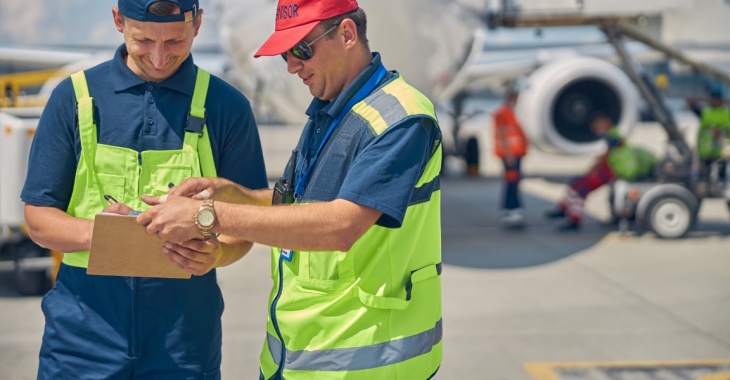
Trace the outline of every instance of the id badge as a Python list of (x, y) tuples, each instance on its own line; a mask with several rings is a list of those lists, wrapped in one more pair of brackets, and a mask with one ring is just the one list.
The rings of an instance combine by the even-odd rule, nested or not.
[(281, 258), (289, 262), (291, 262), (293, 257), (294, 251), (292, 250), (286, 249), (282, 249), (281, 248), (280, 253)]

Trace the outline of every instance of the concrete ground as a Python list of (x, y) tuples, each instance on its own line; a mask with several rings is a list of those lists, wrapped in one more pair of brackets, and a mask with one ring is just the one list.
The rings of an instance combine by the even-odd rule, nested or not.
[[(683, 240), (662, 240), (650, 235), (619, 234), (608, 224), (607, 190), (601, 189), (587, 201), (587, 219), (581, 232), (556, 233), (555, 223), (541, 217), (561, 195), (568, 177), (590, 164), (589, 160), (546, 160), (536, 152), (526, 163), (527, 176), (522, 185), (529, 226), (522, 231), (504, 231), (497, 226), (500, 191), (497, 167), (490, 155), (480, 178), (466, 178), (455, 175), (460, 169), (457, 163), (449, 163), (442, 183), (444, 360), (437, 379), (483, 379), (496, 380), (627, 379), (730, 379), (730, 215), (720, 199), (704, 202), (696, 230)], [(224, 316), (223, 379), (257, 379), (257, 359), (263, 341), (267, 298), (271, 283), (267, 248), (258, 245), (243, 260), (218, 272), (226, 303)], [(20, 297), (0, 278), (0, 379), (34, 379), (37, 367), (37, 355), (43, 328), (39, 297)]]

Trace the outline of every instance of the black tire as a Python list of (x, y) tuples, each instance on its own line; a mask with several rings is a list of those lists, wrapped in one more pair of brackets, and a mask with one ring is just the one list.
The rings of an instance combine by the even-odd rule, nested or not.
[(693, 206), (685, 200), (680, 197), (673, 195), (664, 195), (653, 200), (647, 208), (645, 220), (649, 228), (659, 237), (669, 239), (674, 239), (684, 237), (694, 224), (697, 212)]
[(25, 259), (32, 258), (45, 257), (49, 256), (49, 251), (39, 246), (29, 239), (24, 239), (14, 244), (15, 256), (14, 286), (18, 293), (25, 296), (35, 296), (44, 294), (50, 289), (51, 283), (46, 269), (27, 269), (21, 267), (20, 262)]

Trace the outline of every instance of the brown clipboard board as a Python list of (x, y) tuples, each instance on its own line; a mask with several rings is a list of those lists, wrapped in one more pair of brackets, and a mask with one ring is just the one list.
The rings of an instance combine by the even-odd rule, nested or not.
[(191, 274), (174, 265), (162, 251), (164, 243), (155, 236), (146, 234), (144, 228), (136, 223), (136, 216), (100, 213), (96, 215), (94, 225), (87, 274), (92, 275), (101, 275), (143, 277), (189, 279)]

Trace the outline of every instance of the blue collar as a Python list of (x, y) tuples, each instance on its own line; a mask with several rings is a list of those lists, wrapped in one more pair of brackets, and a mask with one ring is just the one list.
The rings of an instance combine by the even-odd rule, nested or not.
[[(139, 85), (148, 83), (135, 74), (127, 65), (124, 59), (128, 54), (126, 46), (123, 43), (116, 51), (111, 63), (111, 68), (110, 72), (114, 92), (120, 92)], [(192, 54), (190, 54), (173, 75), (162, 82), (158, 83), (161, 86), (191, 96), (193, 92), (194, 88), (197, 70), (193, 62)]]

